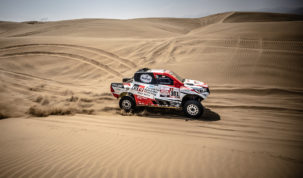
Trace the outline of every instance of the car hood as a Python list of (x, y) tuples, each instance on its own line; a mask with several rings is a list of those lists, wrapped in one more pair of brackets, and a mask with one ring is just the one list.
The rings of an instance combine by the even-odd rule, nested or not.
[(205, 83), (200, 81), (188, 79), (185, 79), (184, 81), (184, 85), (187, 87), (191, 87), (189, 88), (195, 87), (199, 87), (208, 88), (208, 85)]

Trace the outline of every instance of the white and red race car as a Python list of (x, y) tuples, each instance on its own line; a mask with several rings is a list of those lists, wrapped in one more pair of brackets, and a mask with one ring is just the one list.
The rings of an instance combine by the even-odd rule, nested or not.
[(123, 109), (127, 112), (134, 110), (138, 107), (152, 107), (173, 108), (182, 109), (186, 116), (193, 118), (199, 118), (203, 113), (204, 109), (201, 103), (201, 101), (207, 98), (210, 93), (208, 85), (202, 82), (188, 79), (184, 79), (176, 74), (168, 70), (162, 70), (144, 68), (139, 70), (135, 73), (133, 78), (124, 78), (122, 83), (111, 83), (111, 91), (114, 96), (119, 99), (120, 98), (119, 104), (121, 109)]

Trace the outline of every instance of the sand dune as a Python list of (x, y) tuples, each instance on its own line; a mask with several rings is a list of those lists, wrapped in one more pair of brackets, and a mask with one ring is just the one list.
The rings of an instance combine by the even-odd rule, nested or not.
[(240, 22), (272, 22), (291, 21), (302, 21), (303, 19), (302, 15), (288, 14), (268, 13), (264, 13), (258, 12), (259, 13), (253, 12), (234, 12), (233, 14), (224, 19), (224, 22), (233, 22), (231, 23)]
[[(105, 19), (86, 19), (51, 22), (0, 22), (0, 118), (11, 118), (1, 120), (0, 155), (0, 177), (178, 177), (294, 177), (302, 174), (302, 144), (303, 64), (303, 16), (265, 13), (229, 12), (196, 19), (168, 18), (154, 18), (123, 20)], [(137, 69), (144, 67), (170, 69), (185, 77), (208, 82), (212, 94), (203, 103), (207, 110), (200, 119), (184, 122), (185, 118), (180, 111), (160, 110), (146, 110), (140, 113), (127, 114), (120, 111), (117, 100), (109, 94), (109, 83), (121, 81), (122, 77), (130, 77)], [(63, 116), (35, 117), (49, 115), (67, 115)]]

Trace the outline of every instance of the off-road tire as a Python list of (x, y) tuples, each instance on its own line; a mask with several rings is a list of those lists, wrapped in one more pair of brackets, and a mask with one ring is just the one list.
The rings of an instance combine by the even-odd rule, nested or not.
[(130, 112), (135, 110), (136, 108), (136, 104), (133, 98), (129, 96), (124, 96), (120, 99), (119, 104), (120, 108), (122, 109), (126, 112)]
[(188, 100), (188, 102), (187, 100), (183, 106), (183, 111), (186, 116), (190, 118), (198, 118), (203, 114), (204, 110), (203, 106), (202, 106), (201, 102), (194, 100)]

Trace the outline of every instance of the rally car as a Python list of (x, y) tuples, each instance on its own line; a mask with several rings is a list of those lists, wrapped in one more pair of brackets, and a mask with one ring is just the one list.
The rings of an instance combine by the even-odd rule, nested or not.
[(124, 78), (122, 83), (112, 83), (110, 88), (113, 96), (119, 99), (120, 98), (119, 104), (120, 108), (128, 112), (136, 110), (136, 108), (141, 107), (152, 107), (171, 108), (182, 109), (186, 116), (192, 118), (196, 118), (200, 117), (203, 113), (204, 109), (201, 103), (201, 101), (207, 98), (210, 93), (210, 91), (207, 84), (196, 80), (185, 79), (179, 76), (171, 71), (162, 69), (161, 70), (144, 68), (139, 70), (135, 73), (133, 78)]

